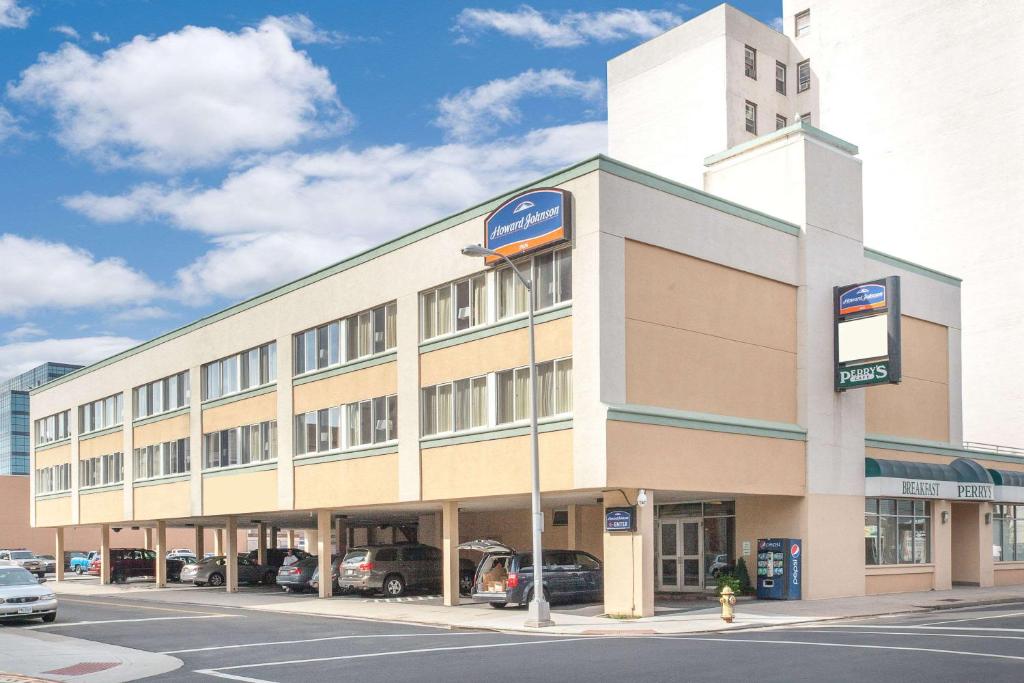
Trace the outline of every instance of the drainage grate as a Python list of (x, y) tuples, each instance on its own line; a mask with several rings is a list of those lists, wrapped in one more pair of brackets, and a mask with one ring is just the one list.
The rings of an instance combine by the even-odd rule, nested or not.
[(95, 673), (113, 668), (119, 666), (120, 662), (81, 662), (76, 664), (58, 669), (42, 672), (45, 674), (49, 674), (65, 676), (80, 676)]

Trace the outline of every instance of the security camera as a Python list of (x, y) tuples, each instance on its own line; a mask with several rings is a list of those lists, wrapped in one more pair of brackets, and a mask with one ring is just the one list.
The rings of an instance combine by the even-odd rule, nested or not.
[(642, 507), (646, 505), (648, 501), (647, 493), (645, 489), (640, 489), (637, 495), (637, 504)]

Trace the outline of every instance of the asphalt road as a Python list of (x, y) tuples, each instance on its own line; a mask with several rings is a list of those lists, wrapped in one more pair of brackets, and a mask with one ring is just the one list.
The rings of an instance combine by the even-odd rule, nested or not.
[(30, 626), (73, 637), (170, 654), (184, 661), (182, 669), (151, 680), (200, 681), (215, 678), (263, 682), (327, 680), (384, 681), (513, 681), (517, 683), (628, 680), (658, 681), (753, 680), (759, 683), (801, 681), (996, 682), (1024, 680), (1024, 604), (942, 611), (908, 616), (821, 623), (804, 626), (709, 635), (619, 638), (544, 636), (439, 629), (410, 625), (146, 602), (125, 596), (113, 598), (61, 598), (60, 620), (52, 626)]

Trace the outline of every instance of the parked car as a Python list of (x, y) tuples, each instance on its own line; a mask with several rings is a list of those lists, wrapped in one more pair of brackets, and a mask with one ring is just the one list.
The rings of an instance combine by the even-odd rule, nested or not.
[[(126, 583), (130, 578), (141, 577), (151, 577), (155, 576), (157, 557), (155, 551), (137, 548), (116, 548), (110, 550), (110, 578), (113, 583)], [(168, 581), (179, 581), (184, 564), (179, 560), (164, 559), (166, 567)], [(90, 561), (89, 574), (99, 576), (101, 567), (101, 558), (98, 554)]]
[(186, 553), (171, 553), (166, 555), (167, 560), (176, 560), (181, 562), (185, 565), (192, 564), (198, 561), (198, 559), (194, 554)]
[[(484, 539), (461, 544), (458, 548), (484, 553), (477, 569), (471, 598), (478, 602), (485, 602), (496, 608), (502, 608), (509, 604), (526, 605), (532, 598), (534, 589), (532, 552), (519, 553), (514, 548), (496, 541)], [(603, 592), (603, 569), (600, 561), (588, 553), (576, 550), (553, 550), (543, 550), (543, 589), (545, 597), (550, 601), (581, 601), (600, 600)]]
[(728, 560), (728, 554), (719, 554), (714, 556), (714, 559), (709, 567), (709, 572), (712, 578), (716, 578), (721, 574), (728, 573), (733, 569), (733, 565)]
[(38, 579), (21, 566), (11, 566), (4, 561), (0, 566), (0, 621), (39, 618), (48, 623), (55, 621), (58, 607), (56, 596), (52, 590), (41, 585), (46, 579)]
[(95, 550), (89, 552), (83, 556), (73, 557), (70, 561), (70, 568), (78, 574), (82, 575), (88, 572), (93, 563), (100, 556), (100, 552)]
[[(287, 549), (289, 548), (268, 548), (266, 551), (266, 564), (276, 569), (284, 565), (284, 560), (290, 550), (294, 553), (297, 558), (302, 560), (312, 556), (308, 553), (298, 548)], [(247, 554), (251, 561), (255, 563), (258, 561), (258, 550), (252, 550)]]
[(277, 569), (276, 583), (287, 592), (303, 592), (310, 588), (310, 581), (318, 566), (318, 556), (310, 555), (290, 565), (283, 565)]
[(410, 588), (425, 588), (436, 590), (442, 582), (441, 551), (435, 547), (414, 543), (377, 546), (364, 546), (351, 549), (342, 560), (338, 580), (339, 587), (343, 590), (353, 590), (365, 593), (381, 591), (388, 597), (402, 596)]
[(33, 552), (23, 548), (19, 549), (6, 549), (0, 550), (0, 560), (7, 560), (15, 562), (17, 565), (41, 578), (45, 576), (45, 571), (43, 562), (36, 558)]
[(37, 556), (37, 558), (42, 564), (45, 573), (56, 573), (56, 560), (54, 556), (46, 554)]
[[(181, 570), (181, 579), (183, 583), (190, 582), (197, 586), (221, 586), (225, 584), (227, 574), (226, 557), (221, 555), (204, 558), (195, 563), (187, 565)], [(276, 570), (268, 565), (260, 565), (251, 560), (248, 555), (238, 555), (238, 583), (260, 584), (274, 584), (276, 577)]]
[(72, 560), (79, 557), (84, 558), (88, 558), (88, 553), (83, 551), (65, 551), (63, 560), (64, 562), (64, 568), (67, 572), (73, 570)]
[[(332, 571), (331, 582), (332, 588), (331, 595), (337, 595), (340, 590), (337, 583), (339, 562), (332, 563)], [(309, 582), (309, 587), (312, 592), (319, 593), (319, 567), (317, 566), (314, 570)]]
[(176, 548), (170, 550), (167, 554), (168, 556), (173, 555), (186, 555), (195, 556), (195, 553), (189, 548)]

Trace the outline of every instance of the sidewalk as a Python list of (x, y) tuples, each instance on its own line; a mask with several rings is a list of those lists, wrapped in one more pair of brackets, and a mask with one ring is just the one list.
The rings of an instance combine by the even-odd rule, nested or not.
[(164, 655), (69, 637), (27, 628), (5, 627), (0, 632), (0, 680), (6, 680), (4, 672), (18, 672), (14, 680), (33, 681), (80, 681), (86, 683), (116, 683), (135, 680), (176, 670), (183, 664), (179, 659)]
[(679, 611), (667, 603), (655, 606), (663, 613), (650, 617), (625, 620), (574, 613), (572, 606), (555, 606), (551, 614), (556, 626), (538, 630), (525, 627), (526, 610), (511, 608), (499, 610), (464, 600), (459, 607), (445, 607), (430, 600), (394, 603), (343, 597), (326, 600), (252, 591), (228, 594), (221, 590), (186, 587), (152, 588), (150, 584), (103, 586), (81, 582), (53, 583), (60, 595), (130, 595), (133, 599), (165, 603), (228, 607), (273, 612), (410, 623), (450, 628), (495, 630), (566, 635), (623, 635), (688, 634), (796, 624), (828, 620), (885, 615), (988, 604), (1024, 602), (1024, 586), (993, 588), (958, 587), (952, 590), (805, 601), (743, 601), (737, 604), (734, 624), (726, 624), (720, 618), (720, 607), (709, 600), (708, 607)]

